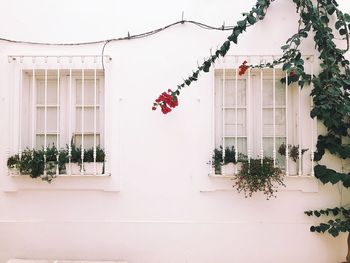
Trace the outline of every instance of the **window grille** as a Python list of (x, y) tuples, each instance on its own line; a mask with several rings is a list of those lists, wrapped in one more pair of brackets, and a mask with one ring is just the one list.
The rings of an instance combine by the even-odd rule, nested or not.
[[(310, 117), (310, 112), (312, 105), (312, 98), (310, 97), (311, 87), (306, 85), (302, 88), (296, 83), (289, 85), (281, 82), (282, 77), (288, 79), (289, 75), (280, 68), (273, 68), (249, 69), (240, 77), (238, 68), (245, 59), (250, 64), (259, 64), (268, 62), (273, 60), (274, 56), (245, 56), (227, 56), (215, 65), (213, 97), (213, 148), (235, 147), (235, 160), (239, 160), (239, 154), (245, 155), (249, 163), (252, 158), (259, 158), (263, 161), (264, 156), (272, 158), (275, 166), (280, 166), (287, 176), (313, 176), (315, 141), (317, 120)], [(305, 71), (313, 75), (313, 56), (304, 56)], [(281, 144), (287, 145), (283, 156), (278, 151)], [(291, 149), (296, 160), (295, 162), (297, 167), (292, 169), (295, 160), (291, 159)], [(236, 164), (234, 174), (238, 174), (238, 168)], [(211, 174), (215, 174), (215, 169), (211, 167)], [(223, 161), (225, 157), (225, 151), (223, 151)], [(303, 149), (308, 149), (304, 154)]]
[[(105, 75), (102, 69), (102, 57), (86, 55), (82, 56), (9, 56), (9, 62), (12, 66), (13, 89), (11, 89), (11, 121), (10, 126), (11, 138), (9, 150), (9, 155), (18, 154), (21, 159), (24, 149), (44, 149), (44, 162), (46, 167), (46, 155), (48, 147), (55, 145), (57, 151), (56, 156), (58, 161), (60, 150), (66, 148), (69, 156), (69, 165), (65, 171), (66, 175), (109, 175), (108, 154), (108, 147), (106, 143), (105, 112), (106, 92), (105, 87)], [(80, 165), (79, 172), (71, 170), (72, 147), (81, 148)], [(94, 168), (92, 174), (85, 174), (85, 155), (87, 149), (92, 150)], [(100, 148), (104, 149), (105, 157), (103, 172), (98, 172), (96, 168), (97, 152)], [(60, 173), (57, 163), (56, 165), (56, 176)], [(104, 56), (105, 63), (110, 60), (109, 56)]]

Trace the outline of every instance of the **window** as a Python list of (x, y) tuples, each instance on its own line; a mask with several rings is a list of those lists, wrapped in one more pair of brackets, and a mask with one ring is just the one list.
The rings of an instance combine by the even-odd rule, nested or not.
[[(243, 75), (239, 77), (237, 66), (231, 68), (226, 65), (235, 65), (235, 63), (222, 63), (215, 71), (214, 110), (214, 147), (234, 147), (237, 153), (243, 154), (250, 158), (261, 158), (267, 156), (273, 158), (276, 165), (280, 167), (289, 175), (312, 175), (312, 169), (314, 145), (314, 130), (317, 124), (310, 117), (311, 100), (310, 96), (310, 87), (301, 88), (296, 84), (287, 85), (281, 82), (282, 78), (286, 77), (286, 73), (279, 69), (266, 68), (262, 69), (250, 69)], [(287, 147), (289, 158), (285, 153), (281, 155), (279, 149), (281, 145), (291, 145)], [(292, 154), (297, 155), (297, 160), (290, 158)], [(294, 162), (297, 167), (293, 168)]]
[[(96, 57), (92, 56), (80, 57), (69, 56), (67, 57), (13, 57), (15, 86), (12, 96), (13, 105), (11, 123), (13, 140), (10, 149), (12, 154), (16, 153), (20, 156), (25, 149), (45, 149), (53, 146), (59, 149), (67, 149), (70, 163), (73, 148), (81, 149), (83, 162), (92, 162), (84, 155), (84, 151), (90, 150), (93, 156), (93, 162), (96, 163), (97, 149), (105, 149), (105, 87), (104, 72), (100, 67)], [(84, 175), (85, 169), (81, 168), (79, 174)], [(104, 173), (108, 173), (104, 167)]]

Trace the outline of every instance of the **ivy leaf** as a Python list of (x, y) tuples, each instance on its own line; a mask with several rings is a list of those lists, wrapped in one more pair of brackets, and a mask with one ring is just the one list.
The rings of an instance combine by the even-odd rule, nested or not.
[(246, 22), (247, 24), (246, 20), (240, 20), (242, 21), (238, 21), (237, 24), (239, 26), (242, 31), (244, 31), (246, 28)]
[(209, 72), (210, 67), (211, 65), (211, 61), (208, 60), (204, 62), (203, 65), (203, 71), (205, 72)]
[(236, 34), (232, 33), (228, 38), (228, 40), (232, 41), (233, 43), (237, 44), (237, 38)]
[(339, 234), (339, 230), (334, 227), (330, 228), (328, 231), (333, 237), (337, 237)]
[(249, 15), (248, 17), (247, 15), (247, 19), (250, 25), (251, 24), (252, 25), (256, 23), (256, 19), (253, 15)]
[(305, 211), (304, 213), (309, 216), (312, 216), (313, 212), (311, 211)]
[(282, 70), (285, 71), (289, 70), (291, 66), (291, 63), (287, 62), (288, 63), (284, 63), (283, 66)]
[(347, 13), (345, 13), (344, 16), (344, 20), (348, 23), (350, 23), (350, 15)]
[(329, 18), (326, 16), (321, 16), (320, 18), (322, 22), (327, 23), (325, 24), (329, 23)]
[(287, 43), (286, 45), (284, 45), (280, 48), (284, 51), (289, 48), (289, 45)]
[(346, 35), (347, 31), (343, 28), (339, 30), (340, 35)]
[(317, 217), (320, 217), (321, 215), (319, 211), (314, 211), (314, 215)]
[(222, 56), (225, 56), (230, 47), (230, 41), (225, 41), (223, 45), (220, 47), (220, 51)]
[(323, 233), (329, 229), (330, 227), (330, 225), (329, 224), (321, 223), (320, 226), (320, 228)]
[(335, 27), (337, 30), (340, 29), (343, 24), (342, 21), (338, 20), (335, 24)]

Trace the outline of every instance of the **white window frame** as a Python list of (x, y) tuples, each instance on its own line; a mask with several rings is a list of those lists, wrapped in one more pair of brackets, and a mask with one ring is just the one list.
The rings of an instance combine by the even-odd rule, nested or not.
[[(288, 97), (287, 111), (288, 117), (286, 122), (287, 138), (287, 144), (297, 145), (301, 145), (300, 149), (307, 148), (310, 150), (302, 156), (303, 168), (293, 175), (300, 177), (304, 176), (313, 177), (313, 153), (315, 149), (317, 120), (310, 117), (310, 112), (312, 105), (312, 100), (310, 96), (310, 86), (305, 86), (302, 90), (296, 83), (286, 87), (289, 90), (294, 90), (287, 93)], [(218, 130), (218, 126), (222, 126), (221, 133), (223, 130), (223, 123), (217, 123), (217, 111), (218, 113), (216, 94), (217, 89), (221, 89), (225, 90), (225, 84), (222, 79), (230, 79), (235, 81), (236, 77), (247, 80), (247, 98), (249, 98), (249, 90), (254, 86), (256, 87), (260, 85), (260, 69), (248, 69), (243, 76), (238, 76), (238, 67), (243, 60), (247, 59), (250, 64), (259, 64), (266, 61), (266, 57), (258, 56), (228, 56), (218, 62), (213, 75), (213, 113), (212, 117), (213, 127), (213, 136), (212, 145), (213, 149), (218, 147), (223, 144), (218, 144), (218, 140), (223, 140), (218, 138)], [(259, 121), (254, 121), (251, 115), (252, 105), (254, 105), (253, 111), (262, 114), (255, 107), (261, 107), (261, 103), (255, 104), (252, 98), (259, 99), (260, 96), (251, 96), (247, 103), (247, 130), (250, 132), (247, 135), (247, 145), (252, 147), (247, 146), (247, 151), (248, 158), (261, 156), (261, 149), (260, 149), (262, 134), (261, 136), (262, 129), (256, 129), (257, 125), (261, 127), (262, 121), (260, 116), (255, 119)], [(278, 80), (282, 77), (286, 77), (286, 73), (278, 73), (282, 68), (270, 69), (270, 74), (267, 69), (263, 69), (263, 79), (272, 74), (275, 70), (275, 79)], [(313, 72), (313, 57), (308, 55), (305, 59), (307, 65), (305, 67), (311, 75)], [(215, 176), (215, 172), (212, 167), (210, 175)], [(286, 156), (286, 164), (291, 161)], [(276, 154), (279, 146), (276, 144)], [(256, 77), (251, 78), (251, 75), (257, 75)], [(288, 175), (293, 176), (287, 172), (283, 171)], [(308, 128), (302, 127), (306, 124)], [(222, 97), (226, 95), (221, 93)], [(298, 134), (306, 134), (306, 136)], [(253, 81), (249, 84), (252, 79)]]
[[(110, 166), (108, 140), (110, 132), (108, 130), (110, 126), (106, 120), (109, 118), (108, 108), (110, 107), (110, 97), (105, 86), (106, 75), (101, 63), (101, 56), (78, 56), (9, 56), (9, 61), (12, 65), (12, 72), (10, 77), (14, 80), (10, 94), (10, 110), (9, 137), (8, 156), (18, 153), (26, 147), (33, 148), (30, 137), (26, 145), (22, 144), (23, 125), (22, 121), (24, 116), (21, 114), (24, 110), (23, 102), (21, 98), (24, 89), (28, 87), (30, 96), (32, 96), (33, 79), (31, 75), (33, 71), (38, 72), (43, 70), (54, 71), (60, 68), (60, 102), (63, 102), (60, 106), (60, 148), (65, 148), (67, 141), (68, 131), (68, 124), (66, 111), (71, 107), (62, 107), (63, 103), (67, 105), (63, 95), (69, 87), (69, 69), (73, 72), (84, 69), (85, 72), (97, 72), (97, 80), (100, 80), (100, 88), (103, 92), (100, 96), (100, 144), (104, 149), (106, 155), (105, 160), (104, 174), (98, 176), (110, 176)], [(72, 73), (72, 96), (71, 100), (73, 105), (71, 105), (72, 110), (71, 129), (72, 135), (75, 130), (75, 93), (77, 80), (81, 79), (81, 75)], [(27, 114), (31, 122), (34, 113), (36, 115), (36, 109), (33, 110), (33, 98), (29, 97), (29, 106), (30, 110)], [(44, 76), (35, 76), (35, 86), (39, 80), (44, 80)], [(105, 56), (104, 61), (107, 64), (110, 60), (110, 56)], [(89, 80), (94, 80), (94, 76), (89, 75), (84, 79)], [(34, 120), (34, 131), (36, 135), (36, 124)], [(84, 174), (76, 175), (71, 174), (70, 176), (80, 176)], [(57, 76), (52, 78), (57, 81)], [(36, 92), (34, 103), (36, 104)], [(33, 126), (29, 129), (33, 132)], [(62, 134), (62, 129), (66, 130)], [(38, 90), (36, 86), (35, 92)], [(27, 127), (33, 125), (31, 123)], [(61, 135), (65, 133), (66, 136)]]

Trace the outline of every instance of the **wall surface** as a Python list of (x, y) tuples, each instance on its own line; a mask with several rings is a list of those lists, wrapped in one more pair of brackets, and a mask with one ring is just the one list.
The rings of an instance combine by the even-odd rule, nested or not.
[[(225, 40), (229, 32), (209, 31), (188, 24), (177, 26), (146, 39), (108, 43), (104, 52), (114, 60), (108, 64), (106, 86), (111, 104), (109, 115), (111, 163), (111, 178), (57, 178), (51, 185), (26, 178), (8, 178), (6, 163), (9, 142), (12, 138), (8, 128), (12, 77), (7, 55), (101, 54), (102, 44), (70, 47), (40, 46), (0, 42), (0, 108), (2, 124), (0, 143), (0, 262), (13, 258), (111, 260), (124, 260), (130, 263), (182, 262), (195, 263), (213, 262), (320, 263), (340, 262), (346, 255), (346, 235), (334, 238), (309, 232), (309, 227), (317, 221), (302, 214), (305, 210), (344, 205), (349, 202), (349, 195), (338, 186), (322, 185), (313, 179), (289, 178), (287, 189), (279, 191), (278, 198), (267, 201), (259, 194), (249, 199), (237, 193), (229, 179), (208, 178), (208, 163), (212, 149), (211, 101), (213, 72), (201, 76), (200, 80), (184, 92), (178, 109), (167, 116), (151, 111), (152, 102), (160, 92), (176, 86), (208, 54)], [(131, 1), (93, 0), (87, 1), (1, 0), (1, 37), (20, 40), (64, 43), (100, 40), (148, 31), (180, 19), (182, 10), (186, 19), (198, 20), (211, 25), (231, 25), (254, 4), (253, 0), (238, 1), (226, 0)], [(248, 29), (239, 41), (239, 46), (231, 48), (231, 54), (281, 54), (280, 47), (297, 29), (297, 18), (292, 1), (276, 0), (272, 4), (265, 20)], [(303, 45), (304, 54), (314, 54), (312, 41)], [(350, 12), (349, 0), (341, 0), (340, 4), (345, 11)], [(341, 164), (329, 157), (328, 164), (339, 168)]]

